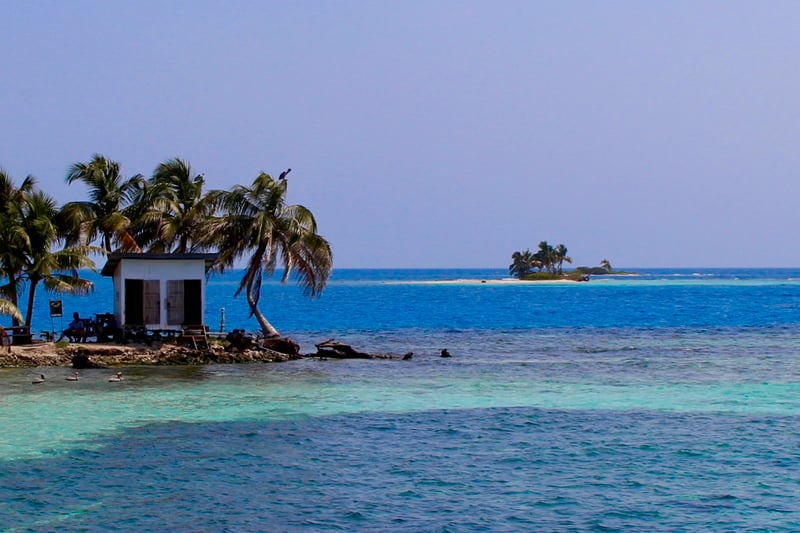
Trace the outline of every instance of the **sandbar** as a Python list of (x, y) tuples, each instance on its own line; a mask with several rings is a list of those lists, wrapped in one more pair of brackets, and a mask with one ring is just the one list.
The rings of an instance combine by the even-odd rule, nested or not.
[(506, 285), (529, 284), (569, 284), (576, 283), (579, 281), (568, 279), (546, 280), (521, 280), (514, 278), (504, 278), (500, 279), (463, 279), (441, 280), (405, 281), (390, 282), (388, 283), (403, 284), (415, 284), (438, 285)]

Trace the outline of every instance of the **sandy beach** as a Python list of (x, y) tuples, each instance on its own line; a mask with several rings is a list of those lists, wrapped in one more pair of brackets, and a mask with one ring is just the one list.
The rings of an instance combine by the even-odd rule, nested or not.
[(99, 367), (112, 367), (130, 365), (181, 365), (227, 363), (282, 362), (292, 358), (288, 355), (270, 350), (247, 350), (240, 352), (228, 352), (221, 346), (212, 345), (208, 350), (199, 350), (171, 344), (159, 344), (155, 343), (151, 346), (136, 344), (75, 343), (60, 347), (52, 342), (36, 342), (28, 345), (14, 345), (9, 349), (4, 347), (0, 353), (0, 367), (41, 367), (54, 366), (69, 367), (73, 366), (80, 367), (92, 366)]
[(390, 283), (403, 284), (436, 285), (497, 285), (538, 284), (569, 284), (578, 283), (578, 281), (569, 279), (543, 280), (521, 280), (514, 278), (503, 278), (501, 279), (463, 279), (441, 280), (402, 281), (392, 282)]

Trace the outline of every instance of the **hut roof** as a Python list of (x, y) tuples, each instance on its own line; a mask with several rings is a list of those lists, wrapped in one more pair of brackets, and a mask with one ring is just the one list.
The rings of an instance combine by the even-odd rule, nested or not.
[(191, 253), (181, 254), (159, 253), (111, 253), (101, 271), (102, 276), (112, 276), (121, 260), (171, 260), (175, 261), (186, 260), (204, 260), (206, 273), (210, 270), (219, 254), (211, 253)]

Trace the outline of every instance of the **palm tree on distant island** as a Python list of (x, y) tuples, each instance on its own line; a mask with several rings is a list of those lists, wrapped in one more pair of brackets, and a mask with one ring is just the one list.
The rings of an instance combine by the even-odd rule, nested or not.
[[(563, 262), (572, 263), (572, 259), (567, 255), (568, 251), (566, 245), (560, 244), (554, 247), (546, 241), (539, 241), (538, 249), (534, 254), (528, 248), (524, 252), (516, 251), (512, 253), (512, 262), (509, 268), (509, 274), (521, 279), (556, 279), (565, 277), (563, 266)], [(537, 269), (539, 271), (534, 274), (533, 269)]]
[(559, 244), (554, 248), (554, 252), (553, 254), (554, 260), (557, 264), (557, 273), (561, 276), (563, 273), (563, 262), (572, 263), (572, 259), (567, 255), (568, 251), (565, 245)]
[(546, 241), (540, 241), (538, 250), (536, 253), (536, 257), (540, 264), (540, 267), (551, 273), (555, 273), (554, 262), (554, 257), (555, 255), (553, 247)]
[(535, 268), (537, 268), (540, 264), (533, 253), (528, 248), (523, 252), (516, 251), (512, 255), (512, 262), (509, 268), (509, 274), (514, 276), (519, 279), (523, 279)]
[(203, 228), (205, 246), (216, 246), (219, 252), (218, 267), (221, 271), (233, 267), (237, 260), (246, 258), (246, 267), (236, 295), (244, 292), (252, 315), (256, 317), (265, 337), (279, 337), (279, 332), (265, 317), (258, 306), (261, 293), (262, 279), (273, 275), (279, 265), (283, 268), (282, 283), (286, 282), (292, 273), (296, 274), (298, 282), (312, 299), (321, 292), (327, 283), (332, 266), (332, 253), (328, 241), (318, 234), (316, 222), (312, 213), (303, 205), (286, 205), (287, 181), (285, 172), (278, 181), (262, 171), (249, 186), (236, 186), (229, 191), (212, 191), (208, 193), (209, 203), (220, 212), (219, 216), (209, 218)]
[(600, 261), (600, 267), (604, 269), (608, 272), (612, 272), (613, 269), (611, 263), (606, 259), (604, 259)]

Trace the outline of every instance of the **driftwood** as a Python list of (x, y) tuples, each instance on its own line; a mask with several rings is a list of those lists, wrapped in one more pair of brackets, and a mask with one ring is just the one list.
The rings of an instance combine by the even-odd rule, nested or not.
[(316, 344), (317, 352), (312, 354), (307, 354), (306, 357), (318, 357), (322, 359), (332, 358), (337, 359), (401, 359), (405, 361), (413, 360), (414, 352), (408, 352), (402, 355), (387, 353), (372, 353), (362, 352), (354, 349), (351, 345), (330, 339), (323, 342)]
[(267, 350), (277, 352), (289, 356), (293, 358), (301, 356), (299, 344), (290, 338), (278, 337), (264, 339), (257, 341), (253, 335), (247, 333), (242, 329), (233, 329), (226, 337), (227, 344), (225, 350), (229, 352), (243, 352), (249, 350)]
[(285, 337), (277, 337), (275, 338), (269, 338), (265, 339), (260, 342), (260, 347), (291, 356), (300, 356), (301, 354), (300, 345), (292, 339)]
[(371, 359), (375, 357), (368, 353), (358, 351), (352, 348), (350, 345), (330, 339), (316, 345), (317, 353), (313, 355), (319, 357), (335, 358), (364, 359)]

